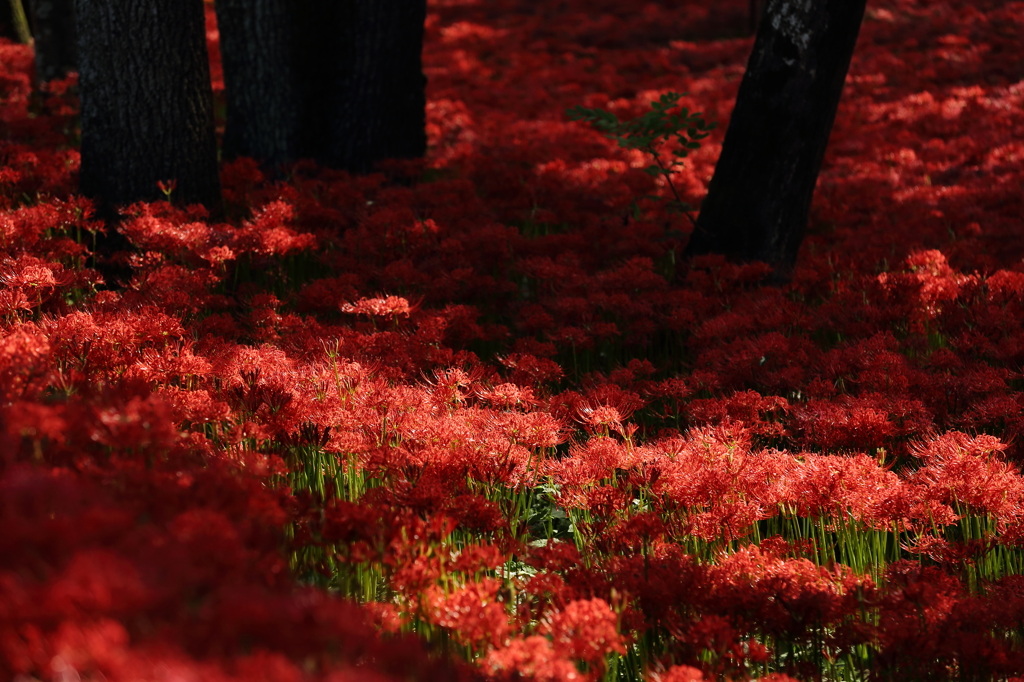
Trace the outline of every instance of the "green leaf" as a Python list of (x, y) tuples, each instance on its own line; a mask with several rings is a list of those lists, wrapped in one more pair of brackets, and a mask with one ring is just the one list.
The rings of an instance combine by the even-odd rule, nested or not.
[[(615, 114), (598, 108), (574, 107), (567, 110), (566, 114), (570, 119), (587, 123), (610, 139), (615, 140), (619, 147), (625, 149), (638, 149), (650, 154), (657, 162), (660, 151), (658, 143), (675, 140), (679, 146), (672, 149), (672, 162), (665, 168), (657, 164), (651, 165), (641, 170), (652, 177), (665, 176), (674, 197), (679, 197), (671, 181), (671, 170), (683, 165), (682, 159), (691, 151), (700, 147), (699, 140), (704, 139), (717, 124), (705, 122), (702, 111), (691, 113), (687, 107), (676, 108), (684, 94), (669, 92), (663, 94), (655, 101), (650, 102), (651, 110), (626, 121), (620, 120)], [(683, 201), (666, 201), (666, 208), (673, 213), (691, 210), (690, 206)], [(639, 198), (665, 201), (662, 197), (648, 195)], [(635, 202), (633, 208), (634, 218), (639, 216), (639, 206)]]

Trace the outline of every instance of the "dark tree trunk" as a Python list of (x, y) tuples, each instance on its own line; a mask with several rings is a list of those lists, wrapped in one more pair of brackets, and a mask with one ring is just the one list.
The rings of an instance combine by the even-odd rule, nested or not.
[(379, 161), (390, 158), (415, 158), (425, 154), (425, 81), (421, 61), (426, 0), (220, 0), (218, 10), (228, 104), (224, 156), (249, 155), (270, 166), (309, 157), (324, 165), (356, 172), (367, 172)]
[(755, 35), (761, 12), (761, 7), (763, 0), (749, 0), (749, 31), (751, 35)]
[[(324, 132), (328, 143), (320, 160), (327, 165), (357, 172), (366, 172), (382, 159), (422, 157), (426, 150), (425, 117), (425, 81), (421, 61), (426, 5), (426, 0), (350, 0), (344, 3), (326, 0), (335, 14), (336, 28), (342, 39), (336, 55), (340, 58), (329, 74), (333, 86), (326, 92), (315, 89), (316, 80), (307, 81), (307, 101), (311, 117), (303, 142), (307, 153), (317, 151)], [(331, 49), (331, 35), (320, 35), (318, 43)], [(303, 68), (302, 74), (315, 76), (315, 68)]]
[(223, 156), (228, 159), (243, 156), (259, 159), (269, 170), (297, 158), (300, 120), (298, 92), (294, 70), (293, 20), (289, 9), (300, 0), (218, 0), (215, 5), (221, 37), (221, 50), (226, 92), (227, 114), (223, 143)]
[(66, 76), (68, 72), (77, 69), (77, 41), (73, 0), (30, 0), (29, 9), (32, 21), (35, 52), (36, 76), (37, 83), (43, 83)]
[(203, 4), (202, 0), (76, 0), (82, 131), (80, 183), (83, 194), (97, 199), (102, 213), (109, 215), (114, 206), (162, 198), (156, 182), (174, 180), (177, 186), (172, 196), (176, 203), (202, 203), (217, 214), (221, 206)]
[(777, 278), (788, 278), (806, 228), (810, 204), (865, 9), (866, 0), (768, 0), (712, 179), (685, 256), (718, 253), (739, 261), (761, 261), (773, 266)]

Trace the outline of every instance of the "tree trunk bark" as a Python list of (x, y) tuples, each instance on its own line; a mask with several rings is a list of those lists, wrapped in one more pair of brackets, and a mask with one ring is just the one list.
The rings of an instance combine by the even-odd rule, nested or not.
[(115, 206), (162, 198), (156, 182), (175, 180), (174, 202), (203, 204), (215, 214), (222, 210), (214, 129), (212, 95), (206, 45), (203, 0), (76, 0), (82, 133), (80, 183), (82, 193), (96, 199), (102, 214), (111, 215)]
[[(421, 62), (426, 5), (426, 0), (350, 0), (344, 3), (327, 0), (334, 8), (336, 29), (342, 38), (338, 51), (339, 59), (330, 74), (333, 87), (327, 92), (315, 89), (315, 83), (308, 80), (306, 89), (312, 122), (305, 130), (304, 146), (307, 152), (322, 151), (316, 158), (327, 165), (357, 172), (366, 172), (383, 159), (422, 157), (426, 150), (425, 117), (425, 80)], [(323, 34), (318, 42), (330, 50), (330, 37)], [(303, 74), (314, 75), (315, 69), (303, 69)], [(319, 106), (327, 106), (327, 111), (320, 113)], [(320, 149), (321, 139), (328, 143)]]
[(323, 165), (355, 172), (368, 172), (377, 162), (389, 158), (415, 158), (425, 154), (425, 81), (421, 61), (426, 0), (219, 0), (218, 9), (228, 106), (225, 140), (225, 156), (250, 155), (270, 167), (308, 157)]
[(739, 261), (762, 261), (772, 266), (778, 279), (789, 278), (805, 231), (812, 197), (865, 9), (866, 0), (769, 0), (764, 12), (712, 180), (684, 256), (718, 253)]
[(218, 0), (215, 5), (221, 37), (221, 50), (226, 92), (227, 113), (223, 144), (223, 157), (229, 159), (244, 156), (259, 159), (269, 171), (297, 158), (300, 112), (294, 69), (294, 34), (290, 6), (299, 0)]
[(36, 78), (37, 84), (64, 77), (68, 72), (77, 69), (77, 41), (73, 0), (30, 0), (29, 6), (32, 22), (35, 52)]

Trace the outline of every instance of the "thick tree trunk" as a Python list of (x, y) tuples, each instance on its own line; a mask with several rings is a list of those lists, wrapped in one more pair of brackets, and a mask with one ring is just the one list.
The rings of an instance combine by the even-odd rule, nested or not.
[(221, 208), (210, 77), (206, 46), (203, 0), (76, 0), (82, 131), (80, 183), (82, 193), (98, 200), (102, 212), (108, 214), (114, 206), (162, 197), (157, 181), (176, 180), (175, 203), (203, 203), (216, 214)]
[(77, 41), (73, 0), (30, 0), (29, 5), (33, 29), (37, 83), (43, 83), (66, 76), (68, 72), (77, 69)]
[[(311, 116), (303, 141), (307, 154), (316, 151), (325, 133), (327, 144), (318, 160), (328, 165), (356, 172), (366, 172), (383, 159), (421, 157), (426, 151), (425, 118), (425, 81), (421, 61), (426, 5), (426, 0), (350, 0), (344, 3), (325, 0), (332, 5), (341, 45), (329, 51), (340, 57), (329, 74), (333, 86), (326, 92), (315, 89), (315, 79), (307, 82), (308, 105)], [(323, 46), (331, 46), (331, 36), (322, 33), (317, 42)], [(305, 76), (315, 75), (315, 67), (301, 70)]]
[(218, 0), (215, 4), (220, 31), (227, 106), (227, 116), (223, 144), (223, 157), (229, 159), (245, 155), (260, 160), (269, 170), (297, 158), (300, 117), (298, 91), (294, 71), (293, 19), (289, 8), (300, 0)]
[(270, 167), (307, 157), (324, 165), (363, 173), (385, 158), (415, 158), (425, 154), (425, 83), (421, 60), (426, 4), (423, 0), (219, 0), (218, 9), (228, 106), (225, 140), (225, 156), (250, 155)]
[(762, 261), (774, 267), (777, 278), (788, 278), (806, 228), (810, 205), (865, 8), (866, 0), (768, 0), (713, 177), (685, 255), (722, 254), (739, 261)]

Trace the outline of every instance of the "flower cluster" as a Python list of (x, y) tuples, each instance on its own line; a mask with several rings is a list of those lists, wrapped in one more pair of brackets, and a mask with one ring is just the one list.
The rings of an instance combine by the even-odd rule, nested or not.
[[(393, 162), (362, 178), (297, 163), (284, 181), (270, 181), (246, 158), (222, 167), (228, 220), (167, 201), (125, 207), (117, 226), (96, 221), (89, 201), (75, 195), (75, 76), (32, 95), (30, 48), (0, 42), (0, 483), (0, 677), (28, 679), (521, 680), (564, 682), (607, 680), (986, 679), (1024, 677), (1024, 473), (1024, 250), (1021, 239), (1024, 90), (1018, 55), (1024, 20), (1020, 2), (883, 0), (868, 10), (816, 194), (806, 241), (790, 283), (764, 287), (765, 267), (708, 257), (678, 262), (689, 224), (644, 195), (668, 196), (663, 180), (643, 173), (647, 160), (561, 115), (574, 104), (633, 118), (668, 91), (690, 92), (683, 104), (723, 123), (670, 179), (682, 198), (697, 205), (711, 175), (750, 45), (743, 2), (653, 4), (626, 11), (614, 3), (430, 0), (426, 31), (429, 155), (424, 161)], [(132, 247), (120, 255), (125, 281), (107, 283), (94, 267), (94, 236), (117, 229)]]

